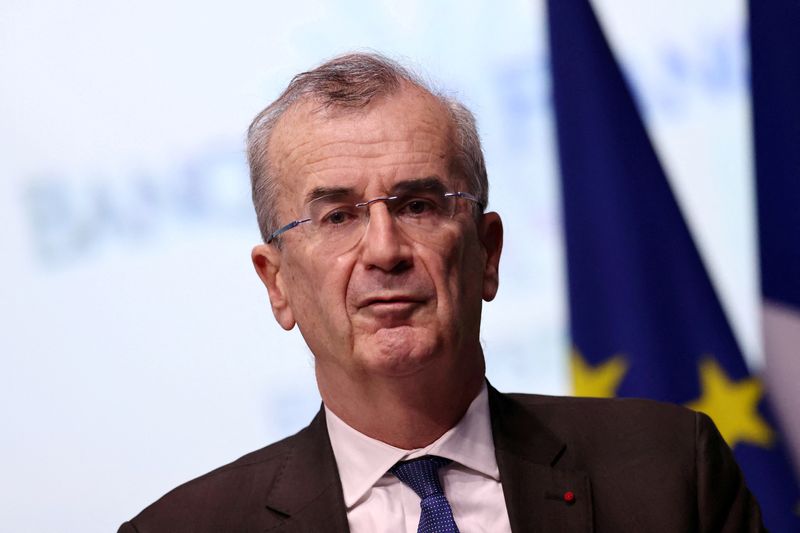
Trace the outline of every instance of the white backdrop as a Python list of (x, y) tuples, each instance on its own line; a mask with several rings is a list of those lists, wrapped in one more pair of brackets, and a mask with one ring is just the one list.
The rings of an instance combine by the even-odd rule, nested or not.
[[(491, 381), (503, 390), (569, 393), (559, 209), (543, 7), (541, 1), (369, 1), (218, 2), (6, 0), (0, 7), (0, 363), (0, 424), (0, 521), (5, 531), (110, 531), (171, 487), (304, 426), (318, 407), (311, 357), (297, 332), (285, 333), (273, 322), (265, 294), (249, 263), (249, 248), (258, 241), (243, 155), (243, 133), (252, 117), (281, 91), (292, 75), (346, 50), (373, 48), (404, 61), (465, 101), (477, 114), (488, 160), (492, 208), (504, 216), (506, 235), (499, 297), (485, 308), (483, 338)], [(603, 0), (597, 4), (636, 88), (652, 132), (752, 363), (758, 366), (747, 96), (743, 4), (718, 0), (698, 6), (688, 0), (647, 2)]]

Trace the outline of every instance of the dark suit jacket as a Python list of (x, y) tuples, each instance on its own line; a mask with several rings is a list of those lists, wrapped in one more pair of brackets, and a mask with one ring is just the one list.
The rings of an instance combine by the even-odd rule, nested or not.
[[(605, 400), (502, 394), (490, 387), (490, 408), (497, 460), (511, 525), (514, 532), (721, 532), (762, 531), (760, 509), (746, 486), (731, 453), (708, 417), (677, 406), (642, 400)], [(309, 426), (295, 435), (256, 451), (173, 490), (119, 528), (119, 533), (348, 532), (348, 525), (339, 478), (322, 409)], [(563, 496), (571, 491), (575, 499), (569, 504)]]

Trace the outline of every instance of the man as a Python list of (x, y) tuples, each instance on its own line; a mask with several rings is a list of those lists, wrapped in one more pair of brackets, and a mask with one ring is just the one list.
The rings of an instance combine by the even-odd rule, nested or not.
[(255, 206), (265, 243), (254, 247), (252, 261), (266, 287), (276, 321), (287, 331), (297, 325), (314, 355), (317, 382), (324, 406), (309, 428), (175, 489), (120, 528), (120, 532), (327, 531), (486, 531), (759, 531), (761, 514), (727, 448), (708, 418), (676, 406), (629, 400), (591, 400), (500, 394), (486, 383), (479, 336), (482, 301), (496, 296), (503, 231), (499, 215), (484, 211), (489, 186), (473, 117), (461, 104), (435, 93), (399, 65), (372, 53), (339, 57), (295, 78), (283, 94), (257, 117), (249, 129), (248, 150)]

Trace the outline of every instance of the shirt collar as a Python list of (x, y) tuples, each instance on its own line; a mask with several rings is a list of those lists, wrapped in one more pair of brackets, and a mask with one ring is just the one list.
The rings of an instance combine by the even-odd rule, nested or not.
[(461, 466), (499, 481), (499, 471), (496, 460), (489, 413), (487, 385), (484, 381), (481, 391), (471, 403), (462, 419), (453, 427), (432, 443), (424, 448), (409, 450), (398, 448), (367, 436), (352, 428), (325, 407), (327, 428), (342, 484), (345, 504), (349, 510), (397, 461), (429, 455), (435, 455), (450, 459)]

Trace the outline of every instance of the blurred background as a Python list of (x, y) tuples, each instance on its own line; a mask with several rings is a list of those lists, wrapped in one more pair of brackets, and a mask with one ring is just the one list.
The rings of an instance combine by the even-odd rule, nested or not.
[[(490, 208), (502, 214), (506, 230), (499, 296), (486, 309), (482, 334), (490, 381), (501, 390), (570, 394), (566, 297), (556, 145), (551, 101), (545, 12), (542, 0), (475, 1), (297, 0), (292, 2), (106, 1), (5, 0), (0, 7), (0, 358), (0, 470), (0, 520), (5, 531), (110, 531), (175, 485), (304, 427), (319, 407), (311, 356), (297, 331), (286, 333), (274, 323), (265, 292), (250, 265), (249, 251), (259, 238), (250, 196), (242, 140), (251, 118), (277, 96), (293, 75), (344, 51), (374, 49), (400, 60), (463, 101), (475, 112), (483, 139), (491, 183)], [(756, 258), (745, 7), (743, 0), (593, 1), (594, 6), (629, 81), (657, 150), (751, 370), (762, 367)]]

